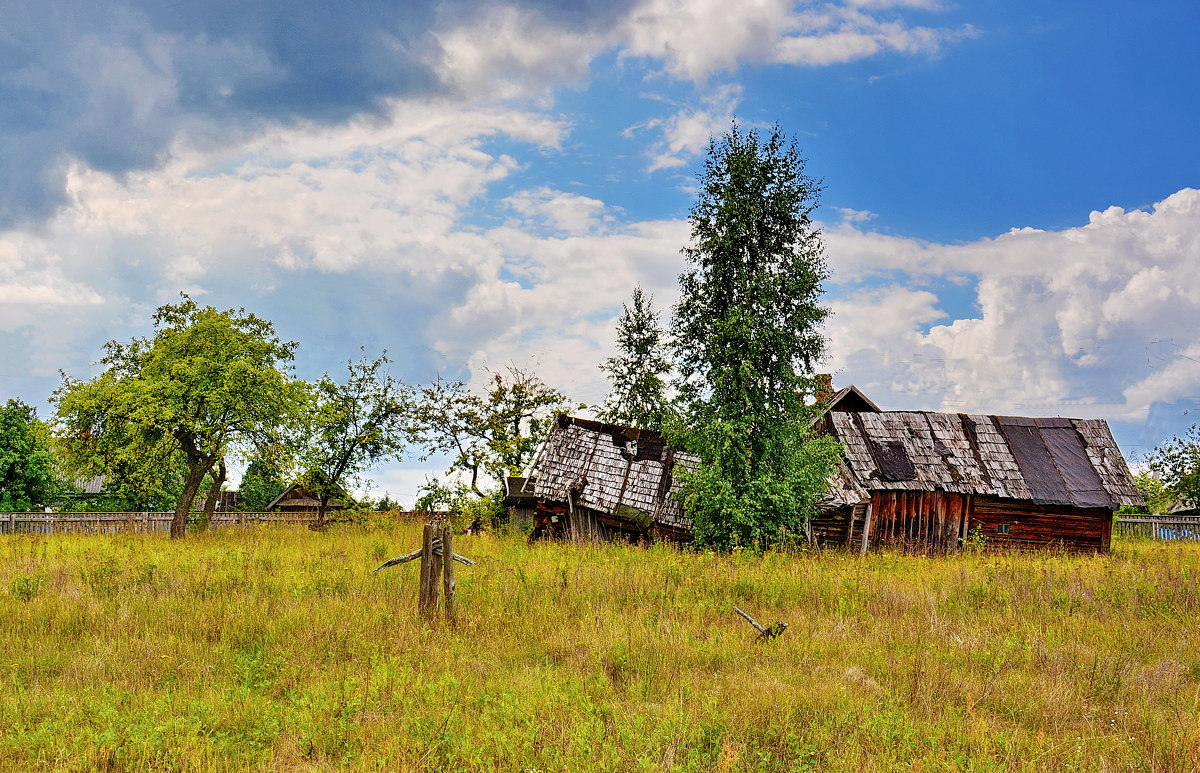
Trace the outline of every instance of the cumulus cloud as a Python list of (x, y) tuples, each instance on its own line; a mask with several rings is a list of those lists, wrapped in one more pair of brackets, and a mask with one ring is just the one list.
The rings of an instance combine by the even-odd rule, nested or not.
[[(874, 15), (873, 10), (909, 5), (927, 7), (930, 3), (850, 2), (845, 4), (796, 2), (792, 0), (646, 0), (627, 18), (624, 54), (664, 60), (667, 71), (677, 77), (703, 83), (715, 73), (737, 69), (741, 62), (818, 66), (852, 61), (887, 51), (903, 53), (936, 53), (945, 43), (975, 34), (971, 27), (952, 30), (910, 25), (892, 15)], [(689, 30), (686, 36), (678, 35), (681, 29)]]
[[(834, 368), (841, 368), (845, 380), (878, 384), (892, 404), (953, 410), (1099, 416), (1123, 422), (1144, 422), (1155, 403), (1171, 403), (1200, 393), (1200, 343), (1196, 342), (1194, 322), (1200, 315), (1200, 191), (1185, 188), (1145, 211), (1125, 211), (1115, 207), (1092, 213), (1087, 224), (1058, 231), (1017, 229), (998, 237), (961, 245), (930, 244), (838, 226), (829, 231), (829, 254), (835, 280), (843, 283), (831, 332)], [(973, 287), (978, 314), (940, 323), (930, 292), (922, 288), (946, 279), (967, 279)], [(861, 289), (875, 281), (895, 282), (899, 277), (906, 287), (882, 292)]]
[[(554, 88), (583, 82), (596, 55), (613, 50), (643, 60), (677, 78), (703, 83), (715, 72), (733, 72), (742, 61), (807, 64), (847, 61), (883, 51), (928, 52), (962, 32), (911, 26), (886, 7), (922, 4), (853, 1), (843, 5), (771, 0), (646, 0), (559, 3), (539, 0), (469, 0), (451, 5), (430, 1), (398, 3), (364, 0), (338, 6), (266, 0), (248, 5), (231, 0), (167, 5), (146, 0), (98, 4), (72, 0), (52, 0), (43, 4), (5, 3), (0, 100), (5, 117), (0, 137), (0, 228), (42, 220), (67, 202), (66, 178), (74, 164), (117, 176), (159, 168), (188, 146), (219, 150), (288, 127), (333, 126), (370, 116), (383, 121), (395, 100), (458, 99), (462, 104), (520, 99), (549, 108)], [(663, 138), (653, 168), (666, 168), (697, 148), (698, 137), (728, 112), (728, 85), (700, 107), (661, 120)]]
[(653, 130), (661, 134), (661, 138), (650, 143), (647, 153), (651, 160), (647, 168), (648, 172), (684, 166), (688, 160), (706, 148), (711, 138), (719, 135), (728, 129), (741, 98), (742, 90), (737, 84), (724, 84), (708, 91), (701, 96), (698, 105), (681, 107), (668, 117), (654, 119), (626, 130), (624, 135), (631, 136), (644, 130)]
[[(385, 119), (279, 130), (231, 150), (183, 149), (163, 168), (116, 177), (76, 163), (68, 172), (69, 204), (41, 228), (16, 229), (0, 236), (0, 295), (9, 301), (0, 313), (0, 352), (30, 370), (33, 349), (77, 377), (86, 375), (104, 340), (143, 331), (150, 309), (184, 290), (218, 305), (246, 305), (276, 321), (284, 335), (302, 340), (304, 376), (333, 367), (360, 343), (391, 350), (409, 378), (422, 380), (441, 372), (460, 377), (484, 367), (544, 358), (548, 380), (593, 396), (597, 380), (593, 365), (609, 353), (609, 322), (635, 284), (661, 289), (672, 285), (683, 235), (678, 223), (621, 223), (621, 211), (590, 197), (542, 186), (518, 191), (499, 202), (508, 221), (485, 228), (474, 218), (490, 187), (516, 173), (517, 161), (487, 145), (496, 136), (553, 150), (565, 126), (538, 113), (501, 108), (464, 110), (453, 104), (424, 101), (397, 104)], [(46, 314), (50, 302), (72, 313)]]

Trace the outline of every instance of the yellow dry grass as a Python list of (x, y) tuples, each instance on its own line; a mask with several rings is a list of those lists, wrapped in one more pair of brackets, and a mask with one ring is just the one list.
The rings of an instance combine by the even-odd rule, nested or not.
[[(896, 771), (1195, 770), (1200, 763), (1200, 545), (1116, 540), (1112, 556), (970, 554), (938, 558), (881, 554), (863, 558), (839, 552), (717, 556), (659, 547), (528, 545), (518, 536), (459, 537), (456, 548), (480, 563), (458, 571), (460, 623), (430, 625), (415, 617), (417, 564), (371, 573), (381, 561), (418, 545), (419, 524), (316, 533), (288, 528), (227, 529), (173, 542), (159, 536), (15, 536), (0, 538), (0, 770), (161, 771), (525, 771)], [(791, 624), (781, 639), (761, 644), (731, 608), (736, 603), (766, 623), (781, 619)]]

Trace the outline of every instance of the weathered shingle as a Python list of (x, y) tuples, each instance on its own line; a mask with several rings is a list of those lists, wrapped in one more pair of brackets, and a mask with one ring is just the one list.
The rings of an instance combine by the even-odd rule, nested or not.
[(1050, 504), (1062, 504), (1080, 507), (1115, 507), (1140, 501), (1124, 460), (1104, 420), (1014, 417), (916, 412), (842, 413), (830, 413), (830, 425), (836, 438), (844, 444), (846, 467), (863, 490), (917, 490), (980, 494)]
[(551, 431), (537, 464), (536, 496), (547, 500), (569, 502), (617, 517), (631, 517), (640, 513), (655, 522), (687, 530), (692, 524), (678, 502), (669, 495), (678, 488), (672, 472), (676, 466), (694, 467), (696, 457), (669, 449), (657, 433), (564, 416)]

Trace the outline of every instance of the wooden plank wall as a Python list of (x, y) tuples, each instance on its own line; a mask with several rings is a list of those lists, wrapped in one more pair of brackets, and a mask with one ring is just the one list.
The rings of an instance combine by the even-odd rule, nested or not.
[(875, 491), (872, 497), (873, 516), (869, 542), (871, 546), (895, 546), (904, 548), (942, 552), (958, 549), (960, 537), (965, 533), (964, 524), (970, 517), (971, 504), (969, 495), (937, 491)]
[[(1020, 549), (1058, 548), (1074, 552), (1107, 552), (1111, 546), (1112, 512), (1106, 509), (1085, 509), (1059, 505), (1043, 505), (1032, 502), (934, 491), (876, 491), (871, 495), (872, 519), (869, 548), (889, 547), (917, 551), (950, 552), (961, 548), (960, 539), (976, 533), (982, 536), (986, 547)], [(861, 505), (818, 517), (812, 521), (813, 538), (821, 545), (855, 547), (861, 544), (865, 510)], [(1009, 534), (1000, 534), (1001, 525), (1008, 525)]]
[(856, 533), (860, 539), (865, 505), (857, 505), (852, 508), (848, 507), (837, 511), (820, 513), (812, 519), (810, 526), (813, 539), (817, 544), (824, 546), (848, 546)]
[[(989, 546), (1020, 548), (1034, 548), (1056, 547), (1075, 552), (1108, 552), (1111, 544), (1112, 511), (1101, 508), (1076, 508), (1058, 505), (1045, 505), (1024, 501), (1005, 500), (989, 497), (976, 497), (970, 528), (978, 528)], [(998, 533), (1001, 524), (1009, 524), (1010, 533), (1006, 535)]]

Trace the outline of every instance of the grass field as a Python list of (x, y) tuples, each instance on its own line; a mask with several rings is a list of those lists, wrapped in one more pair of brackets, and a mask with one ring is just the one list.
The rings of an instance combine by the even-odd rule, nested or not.
[[(416, 618), (417, 564), (371, 573), (376, 565), (419, 544), (419, 524), (378, 529), (354, 528), (317, 535), (301, 528), (227, 529), (172, 543), (160, 535), (0, 537), (0, 770), (371, 770), (623, 771), (656, 770), (1187, 771), (1200, 767), (1200, 546), (1116, 540), (1111, 557), (976, 554), (937, 558), (881, 554), (861, 558), (843, 553), (720, 555), (615, 546), (527, 545), (517, 536), (462, 537), (455, 547), (480, 563), (458, 571), (458, 626), (428, 625)], [(768, 623), (781, 618), (792, 625), (781, 638), (762, 644), (731, 608), (735, 603)]]

